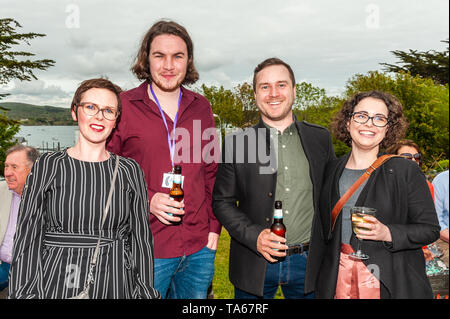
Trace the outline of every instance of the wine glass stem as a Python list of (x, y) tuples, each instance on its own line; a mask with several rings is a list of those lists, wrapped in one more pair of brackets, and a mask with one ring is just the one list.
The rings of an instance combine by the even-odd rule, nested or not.
[(357, 251), (356, 253), (358, 256), (362, 254), (361, 249), (361, 245), (362, 239), (359, 239), (358, 237)]

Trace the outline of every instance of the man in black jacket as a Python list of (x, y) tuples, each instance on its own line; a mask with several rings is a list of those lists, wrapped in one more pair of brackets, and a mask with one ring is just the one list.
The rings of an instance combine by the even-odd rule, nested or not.
[[(255, 98), (261, 117), (259, 122), (256, 126), (229, 136), (225, 140), (222, 162), (219, 166), (213, 196), (213, 209), (216, 216), (231, 235), (229, 278), (235, 287), (235, 298), (273, 298), (280, 284), (285, 298), (312, 298), (316, 275), (316, 271), (308, 266), (307, 255), (314, 247), (309, 245), (312, 225), (319, 222), (317, 208), (323, 174), (326, 164), (335, 157), (330, 135), (325, 128), (305, 122), (298, 122), (291, 109), (296, 96), (295, 78), (291, 67), (280, 59), (272, 58), (266, 60), (257, 66), (254, 72), (253, 83)], [(273, 220), (274, 200), (282, 200), (284, 222), (287, 228), (286, 239), (277, 236), (269, 231)], [(283, 261), (277, 261), (276, 257), (285, 257)]]

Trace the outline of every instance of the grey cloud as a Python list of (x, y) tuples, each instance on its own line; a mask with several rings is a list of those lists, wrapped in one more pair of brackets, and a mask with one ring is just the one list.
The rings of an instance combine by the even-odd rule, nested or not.
[(120, 50), (113, 49), (102, 51), (98, 51), (86, 53), (80, 53), (70, 56), (67, 62), (70, 64), (69, 69), (75, 74), (82, 77), (88, 77), (114, 74), (124, 72), (129, 68), (131, 57)]
[(217, 49), (207, 47), (203, 49), (198, 50), (195, 59), (195, 64), (199, 71), (207, 72), (212, 70), (221, 68), (225, 67), (233, 62), (230, 56), (224, 52)]
[(23, 81), (25, 82), (14, 81), (14, 87), (9, 90), (4, 91), (12, 95), (26, 95), (35, 96), (52, 97), (63, 98), (67, 97), (69, 93), (61, 89), (61, 87), (54, 85), (48, 85), (42, 80), (36, 80), (32, 81)]
[[(44, 1), (2, 0), (2, 15), (16, 18), (24, 27), (19, 31), (46, 33), (47, 37), (33, 40), (31, 48), (25, 48), (37, 54), (35, 58), (50, 58), (56, 60), (56, 65), (45, 72), (38, 72), (38, 77), (47, 83), (60, 84), (64, 91), (74, 90), (80, 81), (90, 77), (105, 75), (128, 89), (139, 83), (130, 73), (130, 67), (144, 33), (156, 20), (167, 18), (178, 22), (185, 26), (194, 41), (196, 66), (200, 73), (198, 84), (207, 83), (229, 87), (251, 78), (255, 66), (265, 58), (277, 56), (285, 60), (293, 67), (297, 77), (334, 92), (344, 89), (346, 81), (354, 74), (380, 69), (379, 62), (395, 62), (390, 50), (442, 50), (447, 46), (438, 41), (448, 38), (449, 16), (449, 2), (440, 0), (419, 1), (401, 0), (352, 0), (342, 1), (284, 0), (277, 3), (267, 0), (233, 0), (221, 1), (197, 0), (188, 2), (184, 0), (153, 1), (131, 0), (127, 2), (102, 0), (96, 1), (72, 1), (48, 0)], [(67, 28), (65, 22), (70, 13), (65, 11), (67, 5), (73, 3), (80, 8), (80, 28)], [(367, 27), (367, 7), (372, 4), (379, 6), (379, 28), (371, 29)], [(33, 91), (29, 87), (30, 96), (39, 97), (37, 91), (50, 92), (53, 88), (42, 86)], [(59, 96), (56, 87), (54, 95)]]
[(69, 34), (66, 41), (69, 47), (79, 50), (86, 49), (92, 46), (92, 42), (93, 42), (90, 37), (82, 33), (74, 32)]
[(18, 102), (39, 105), (46, 105), (62, 107), (69, 107), (73, 92), (68, 92), (62, 89), (59, 85), (49, 84), (42, 80), (34, 80), (36, 81), (24, 82), (14, 81), (13, 84), (4, 90), (2, 92), (11, 94), (3, 99), (4, 102)]

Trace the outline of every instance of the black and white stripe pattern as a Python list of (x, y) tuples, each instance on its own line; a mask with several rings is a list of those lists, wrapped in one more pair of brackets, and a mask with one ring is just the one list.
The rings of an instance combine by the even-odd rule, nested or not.
[[(116, 155), (112, 154), (109, 160), (102, 162), (83, 162), (70, 157), (65, 151), (43, 154), (36, 162), (27, 180), (20, 208), (10, 275), (9, 290), (10, 298), (68, 298), (76, 295), (84, 288), (92, 255), (94, 251), (114, 169)], [(153, 287), (153, 238), (150, 230), (147, 188), (142, 170), (134, 160), (121, 157), (110, 210), (101, 233), (102, 238), (97, 265), (94, 271), (94, 282), (90, 290), (90, 298), (158, 298), (159, 294)]]

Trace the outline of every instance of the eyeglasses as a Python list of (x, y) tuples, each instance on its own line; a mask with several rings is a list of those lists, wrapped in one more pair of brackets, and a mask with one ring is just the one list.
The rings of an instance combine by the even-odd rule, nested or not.
[(79, 104), (85, 114), (89, 116), (95, 116), (100, 110), (102, 113), (103, 117), (107, 120), (113, 121), (117, 118), (119, 114), (118, 110), (110, 107), (106, 107), (101, 109), (97, 104), (89, 102), (83, 102)]
[(420, 163), (421, 159), (422, 159), (422, 157), (421, 153), (412, 154), (410, 153), (404, 153), (400, 154), (400, 155), (405, 157), (410, 160), (413, 160), (414, 158), (415, 161)]
[(355, 112), (352, 114), (352, 118), (356, 123), (363, 124), (367, 123), (370, 120), (372, 120), (373, 125), (379, 127), (385, 127), (389, 122), (388, 118), (383, 115), (375, 115), (371, 117), (367, 113), (363, 112)]

